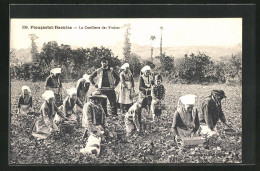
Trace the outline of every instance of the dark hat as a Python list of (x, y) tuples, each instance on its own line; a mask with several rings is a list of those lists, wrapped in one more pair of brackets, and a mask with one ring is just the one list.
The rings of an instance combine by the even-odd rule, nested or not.
[(162, 82), (162, 76), (160, 75), (156, 75), (155, 78), (155, 80), (161, 80)]
[(225, 94), (223, 90), (212, 90), (211, 94), (213, 95), (217, 95), (221, 97), (226, 98)]
[(109, 60), (109, 58), (105, 57), (101, 57), (100, 59), (101, 61), (104, 60)]
[(104, 95), (99, 91), (94, 91), (94, 93), (93, 91), (89, 97), (89, 99), (94, 98), (106, 98), (108, 97)]

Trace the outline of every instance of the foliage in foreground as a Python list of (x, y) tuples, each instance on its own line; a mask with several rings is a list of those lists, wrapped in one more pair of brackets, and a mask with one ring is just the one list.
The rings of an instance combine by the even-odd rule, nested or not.
[[(56, 135), (50, 137), (42, 143), (37, 143), (31, 135), (31, 127), (36, 118), (35, 116), (28, 116), (16, 115), (16, 108), (18, 97), (20, 93), (20, 89), (22, 85), (28, 85), (32, 88), (33, 103), (36, 110), (39, 110), (42, 103), (41, 95), (43, 92), (44, 83), (20, 82), (11, 82), (11, 110), (10, 115), (11, 119), (10, 130), (10, 164), (113, 164), (136, 163), (242, 163), (242, 144), (241, 140), (242, 126), (242, 86), (237, 86), (233, 87), (219, 84), (206, 86), (198, 85), (164, 84), (167, 91), (165, 101), (167, 109), (162, 116), (162, 123), (158, 132), (143, 135), (129, 140), (129, 142), (116, 142), (115, 139), (101, 145), (101, 154), (98, 158), (93, 156), (88, 155), (84, 156), (79, 153), (80, 148), (85, 147), (85, 142), (81, 138), (83, 131), (82, 127), (77, 128), (71, 136), (67, 135), (63, 137)], [(239, 132), (239, 135), (235, 136), (222, 135), (213, 137), (209, 139), (207, 144), (195, 147), (180, 148), (176, 146), (173, 141), (173, 137), (169, 134), (170, 127), (172, 120), (173, 112), (175, 111), (178, 98), (183, 95), (192, 93), (198, 96), (198, 104), (200, 104), (202, 99), (209, 94), (212, 89), (223, 89), (228, 98), (224, 100), (222, 105), (228, 121), (232, 124), (233, 128)], [(76, 84), (74, 83), (65, 83), (64, 86), (66, 89)], [(216, 127), (222, 132), (224, 126), (219, 122)], [(113, 124), (109, 124), (109, 130), (114, 129)], [(89, 92), (92, 92), (94, 88), (92, 86)], [(108, 120), (110, 123), (114, 121)]]

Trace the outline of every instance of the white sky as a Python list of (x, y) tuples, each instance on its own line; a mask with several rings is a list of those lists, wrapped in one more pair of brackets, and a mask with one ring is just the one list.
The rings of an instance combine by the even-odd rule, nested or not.
[(183, 19), (179, 18), (155, 19), (142, 19), (11, 19), (10, 40), (10, 47), (18, 49), (23, 48), (27, 48), (31, 46), (31, 42), (28, 36), (30, 34), (35, 34), (39, 37), (36, 41), (37, 45), (41, 47), (45, 42), (52, 41), (56, 41), (60, 44), (65, 44), (70, 45), (73, 47), (83, 47), (83, 48), (95, 46), (99, 46), (114, 45), (118, 42), (123, 42), (125, 29), (124, 28), (118, 29), (109, 29), (105, 30), (99, 29), (74, 29), (70, 30), (60, 29), (44, 29), (40, 30), (30, 29), (22, 29), (22, 25), (26, 25), (30, 28), (32, 26), (69, 26), (74, 27), (83, 26), (113, 26), (120, 27), (127, 23), (131, 23), (130, 38), (131, 43), (135, 43), (141, 45), (151, 45), (150, 36), (152, 35), (157, 36), (152, 46), (159, 47), (160, 45), (160, 27), (163, 26), (163, 47), (180, 46), (197, 46), (234, 45), (242, 42), (242, 18), (207, 18), (199, 19), (189, 18)]

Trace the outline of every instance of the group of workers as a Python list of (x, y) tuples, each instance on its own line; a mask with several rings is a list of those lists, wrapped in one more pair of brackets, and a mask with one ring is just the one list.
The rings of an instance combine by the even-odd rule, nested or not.
[[(108, 98), (111, 108), (111, 116), (117, 118), (118, 114), (118, 104), (120, 104), (120, 112), (124, 117), (125, 129), (127, 136), (133, 135), (133, 133), (142, 131), (142, 124), (148, 121), (154, 121), (159, 118), (162, 113), (162, 106), (165, 95), (165, 89), (162, 83), (162, 77), (159, 75), (152, 75), (151, 68), (147, 65), (141, 69), (139, 80), (139, 96), (135, 102), (134, 80), (128, 62), (121, 66), (121, 71), (119, 76), (109, 65), (109, 59), (104, 56), (101, 60), (101, 67), (99, 68), (90, 75), (84, 74), (77, 82), (76, 86), (67, 90), (68, 95), (62, 102), (62, 83), (60, 79), (61, 68), (55, 68), (51, 70), (51, 74), (46, 80), (45, 91), (42, 95), (44, 101), (40, 109), (41, 114), (35, 123), (32, 131), (32, 135), (39, 139), (46, 139), (53, 131), (57, 131), (59, 124), (66, 121), (76, 123), (81, 123), (86, 130), (85, 135), (89, 136), (87, 147), (81, 150), (84, 153), (93, 151), (93, 147), (98, 151), (98, 147), (91, 145), (92, 141), (100, 144), (100, 138), (101, 134), (108, 135), (109, 131), (107, 127), (106, 117), (108, 117), (107, 100)], [(196, 101), (196, 95), (185, 95), (179, 98), (176, 112), (174, 113), (171, 131), (174, 136), (175, 141), (182, 136), (193, 136), (203, 124), (205, 129), (201, 131), (211, 135), (216, 132), (215, 127), (219, 119), (227, 126), (230, 127), (226, 122), (225, 116), (222, 110), (221, 104), (221, 100), (226, 97), (223, 90), (213, 90), (210, 96), (204, 99), (201, 106), (202, 112), (199, 116), (198, 111), (194, 106)], [(23, 86), (21, 95), (18, 102), (18, 113), (24, 113), (33, 112), (32, 104), (31, 89), (27, 86)], [(96, 88), (87, 99), (87, 93), (91, 84)], [(119, 83), (119, 90), (117, 95), (115, 89)]]

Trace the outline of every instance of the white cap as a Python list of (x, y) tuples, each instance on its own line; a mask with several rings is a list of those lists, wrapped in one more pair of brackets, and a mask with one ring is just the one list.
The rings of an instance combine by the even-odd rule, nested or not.
[(125, 70), (128, 66), (129, 69), (129, 63), (124, 63), (121, 67), (121, 69)]
[(61, 73), (61, 68), (55, 68), (51, 70), (51, 73), (54, 73), (52, 74), (57, 73)]
[(180, 101), (184, 104), (194, 105), (196, 100), (197, 95), (196, 97), (196, 95), (189, 94), (191, 95), (186, 95), (179, 98)]
[(142, 74), (143, 72), (144, 74), (144, 72), (149, 70), (150, 71), (151, 70), (150, 66), (147, 65), (145, 66), (141, 69)]
[(31, 92), (31, 90), (28, 86), (24, 85), (26, 86), (22, 86), (22, 91), (27, 90), (29, 92)]
[(90, 75), (86, 74), (84, 74), (83, 77), (84, 80), (85, 78), (86, 82), (88, 82), (89, 84), (90, 80), (89, 79)]
[(67, 92), (71, 97), (73, 94), (77, 94), (77, 89), (73, 87), (73, 88), (68, 89)]
[(42, 95), (43, 99), (45, 100), (49, 100), (50, 98), (54, 98), (55, 96), (54, 97), (54, 92), (51, 90), (46, 90)]

